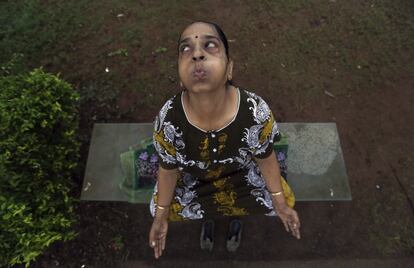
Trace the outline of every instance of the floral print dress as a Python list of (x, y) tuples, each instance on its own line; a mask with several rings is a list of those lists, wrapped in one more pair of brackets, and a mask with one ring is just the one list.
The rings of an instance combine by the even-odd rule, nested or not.
[[(212, 131), (206, 131), (192, 124), (188, 119), (183, 106), (183, 92), (177, 94), (167, 100), (155, 118), (153, 137), (154, 146), (158, 155), (159, 165), (166, 169), (178, 168), (180, 172), (172, 202), (170, 208), (169, 221), (197, 220), (219, 215), (228, 216), (259, 215), (276, 216), (270, 195), (258, 165), (253, 157), (260, 158), (266, 158), (272, 153), (274, 140), (280, 135), (274, 116), (268, 105), (260, 96), (249, 90), (237, 88), (238, 94), (238, 110), (232, 121), (220, 129)], [(282, 187), (289, 206), (294, 207), (294, 197), (293, 193), (283, 177), (281, 177)], [(150, 203), (150, 211), (153, 218), (156, 213), (158, 186), (157, 181)]]

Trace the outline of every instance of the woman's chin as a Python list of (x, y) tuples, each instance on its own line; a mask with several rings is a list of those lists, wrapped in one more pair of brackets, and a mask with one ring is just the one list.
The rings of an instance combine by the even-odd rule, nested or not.
[(199, 82), (198, 83), (194, 83), (190, 89), (188, 90), (194, 93), (204, 93), (211, 92), (213, 90), (210, 84), (209, 83)]

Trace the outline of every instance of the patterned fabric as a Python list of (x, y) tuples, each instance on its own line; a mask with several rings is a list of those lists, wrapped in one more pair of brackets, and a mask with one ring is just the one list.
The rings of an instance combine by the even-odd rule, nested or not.
[[(195, 220), (217, 215), (230, 216), (237, 216), (257, 214), (269, 216), (277, 216), (273, 208), (271, 197), (266, 187), (265, 181), (256, 162), (253, 157), (264, 159), (272, 153), (275, 136), (280, 134), (273, 114), (268, 105), (260, 96), (248, 90), (237, 88), (238, 94), (238, 109), (237, 113), (231, 122), (222, 128), (214, 131), (206, 131), (190, 123), (183, 108), (183, 92), (177, 94), (166, 101), (155, 119), (153, 136), (154, 146), (158, 154), (159, 165), (166, 169), (178, 168), (181, 173), (176, 185), (175, 194), (170, 209), (169, 221)], [(283, 190), (289, 206), (294, 207), (294, 195), (283, 176), (281, 178)], [(156, 207), (158, 190), (156, 182), (150, 205), (150, 213), (154, 218)]]

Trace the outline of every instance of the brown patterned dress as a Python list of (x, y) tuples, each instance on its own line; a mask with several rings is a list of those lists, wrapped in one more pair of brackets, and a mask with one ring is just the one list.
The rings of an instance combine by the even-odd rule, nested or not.
[[(228, 216), (238, 216), (258, 214), (269, 216), (277, 216), (273, 207), (271, 197), (266, 187), (265, 181), (253, 156), (257, 158), (265, 158), (272, 154), (274, 138), (280, 134), (273, 114), (268, 105), (261, 97), (249, 90), (237, 88), (238, 94), (238, 110), (232, 121), (222, 128), (214, 131), (206, 131), (190, 123), (183, 107), (182, 92), (175, 95), (166, 101), (159, 113), (155, 118), (153, 136), (154, 146), (158, 154), (159, 164), (166, 169), (178, 168), (181, 175), (177, 182), (174, 196), (170, 209), (169, 221), (196, 220), (219, 215)], [(290, 207), (294, 206), (294, 194), (282, 176), (281, 180), (284, 194)], [(155, 215), (158, 191), (156, 182), (150, 205), (151, 216)]]

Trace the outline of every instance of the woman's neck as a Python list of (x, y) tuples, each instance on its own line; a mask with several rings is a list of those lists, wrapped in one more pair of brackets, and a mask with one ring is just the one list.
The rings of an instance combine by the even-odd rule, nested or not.
[(229, 109), (230, 108), (228, 104), (231, 102), (231, 96), (232, 86), (227, 87), (229, 88), (224, 89), (220, 89), (213, 91), (205, 93), (194, 93), (187, 90), (184, 94), (185, 103), (187, 108), (187, 114), (191, 113), (190, 114), (192, 121), (197, 121), (193, 123), (202, 123), (203, 125), (220, 121)]

